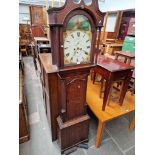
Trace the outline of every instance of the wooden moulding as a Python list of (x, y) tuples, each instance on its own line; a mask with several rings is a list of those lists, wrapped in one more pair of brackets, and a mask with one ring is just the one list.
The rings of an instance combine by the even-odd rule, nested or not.
[(63, 152), (68, 149), (73, 147), (74, 146), (78, 145), (80, 143), (88, 141), (89, 124), (89, 119), (90, 119), (88, 115), (84, 115), (84, 116), (79, 117), (66, 122), (63, 122), (60, 116), (58, 118), (57, 116), (58, 130), (58, 137), (59, 135), (58, 142), (59, 143), (61, 150), (61, 152)]
[(19, 144), (23, 143), (29, 140), (30, 138), (29, 134), (25, 135), (27, 136), (21, 137), (19, 139)]

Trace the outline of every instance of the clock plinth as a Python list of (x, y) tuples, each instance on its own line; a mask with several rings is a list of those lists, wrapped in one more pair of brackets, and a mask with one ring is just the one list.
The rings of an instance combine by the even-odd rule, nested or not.
[(79, 143), (88, 142), (89, 125), (89, 119), (90, 119), (88, 115), (87, 114), (80, 117), (76, 117), (76, 118), (69, 121), (63, 122), (61, 117), (60, 116), (57, 118), (58, 126), (58, 142), (62, 152), (66, 150), (79, 144)]

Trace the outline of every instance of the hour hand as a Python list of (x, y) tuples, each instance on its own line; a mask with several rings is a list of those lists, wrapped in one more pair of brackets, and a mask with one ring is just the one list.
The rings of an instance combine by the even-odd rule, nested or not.
[(82, 50), (87, 56), (88, 54), (88, 52), (84, 50)]

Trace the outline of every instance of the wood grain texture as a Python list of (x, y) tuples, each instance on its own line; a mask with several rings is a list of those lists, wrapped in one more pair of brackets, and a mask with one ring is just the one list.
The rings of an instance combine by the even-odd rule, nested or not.
[(29, 132), (28, 121), (27, 114), (28, 116), (26, 106), (26, 101), (23, 91), (23, 78), (22, 71), (19, 71), (19, 143), (22, 143), (27, 141), (28, 139), (29, 141), (29, 135), (30, 137)]
[(88, 140), (89, 124), (89, 119), (90, 119), (88, 115), (84, 115), (80, 117), (78, 117), (69, 121), (65, 122), (62, 121), (61, 117), (58, 117), (57, 120), (59, 128), (58, 129), (58, 133), (59, 137), (58, 142), (60, 146), (61, 150), (61, 152), (65, 151), (65, 150), (77, 145), (80, 143), (87, 142)]
[(125, 97), (123, 105), (121, 106), (117, 103), (112, 100), (110, 102), (109, 106), (106, 106), (105, 111), (102, 110), (103, 100), (104, 99), (99, 97), (100, 86), (92, 83), (92, 82), (89, 78), (88, 80), (87, 91), (86, 100), (89, 107), (98, 119), (102, 122), (106, 122), (131, 112), (135, 110), (135, 99), (134, 95), (132, 96), (128, 91)]
[[(96, 142), (95, 144), (97, 148), (100, 147), (104, 131), (104, 126), (106, 122), (110, 121), (119, 117), (123, 115), (125, 115), (129, 113), (134, 111), (135, 109), (135, 97), (128, 92), (125, 97), (123, 105), (121, 106), (117, 103), (111, 100), (109, 104), (110, 105), (107, 105), (104, 111), (102, 110), (103, 100), (103, 99), (99, 97), (98, 93), (100, 89), (100, 86), (98, 85), (94, 85), (90, 79), (89, 77), (87, 88), (87, 96), (86, 100), (89, 107), (93, 113), (94, 113), (98, 120), (98, 127), (96, 135)], [(134, 127), (134, 119), (133, 119), (130, 125), (130, 128), (128, 129), (133, 129)]]
[(98, 125), (96, 137), (96, 143), (95, 144), (96, 148), (99, 148), (100, 144), (101, 146), (101, 142), (104, 132), (103, 134), (104, 130), (105, 124), (99, 120)]

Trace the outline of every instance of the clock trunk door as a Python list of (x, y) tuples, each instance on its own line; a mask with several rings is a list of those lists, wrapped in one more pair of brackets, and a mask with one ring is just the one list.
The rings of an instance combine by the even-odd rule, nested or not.
[(71, 80), (71, 81), (67, 86), (67, 101), (66, 99), (67, 103), (67, 120), (84, 115), (86, 113), (85, 106), (86, 102), (85, 100), (86, 96), (85, 98), (86, 86), (86, 81), (87, 81), (86, 77), (82, 78), (84, 77), (79, 77), (77, 80), (76, 78)]

